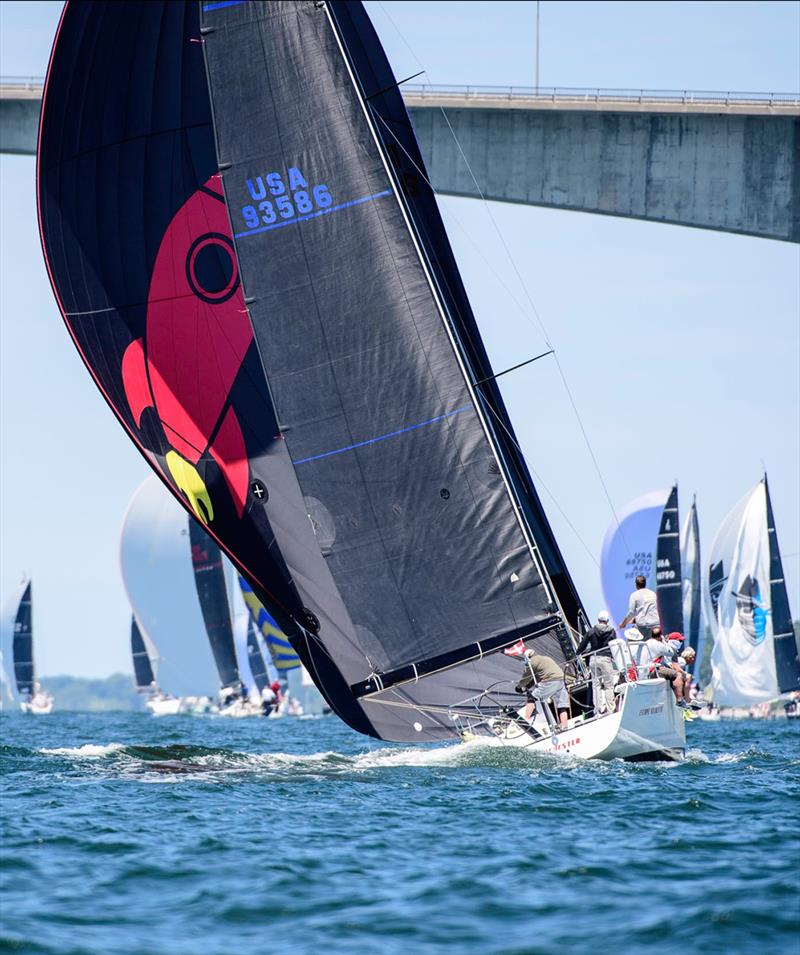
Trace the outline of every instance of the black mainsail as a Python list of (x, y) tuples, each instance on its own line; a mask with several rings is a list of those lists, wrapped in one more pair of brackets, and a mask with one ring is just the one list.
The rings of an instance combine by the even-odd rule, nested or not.
[(290, 640), (335, 712), (361, 732), (389, 739), (436, 739), (454, 735), (451, 707), (500, 681), (513, 682), (520, 664), (498, 652), (524, 637), (562, 661), (583, 618), (581, 604), (522, 457), (454, 260), (394, 76), (360, 2), (84, 2), (69, 1), (64, 10), (45, 85), (38, 155), (40, 231), (54, 291), (73, 339), (107, 401), (148, 461), (233, 559)]
[(247, 619), (247, 644), (248, 662), (253, 679), (259, 692), (263, 691), (270, 683), (269, 677), (264, 659), (252, 618), (248, 612)]
[(135, 616), (131, 616), (131, 649), (134, 672), (134, 680), (137, 691), (144, 691), (152, 689), (155, 684), (155, 677), (150, 657), (141, 631)]
[(32, 605), (32, 582), (29, 580), (20, 600), (15, 617), (12, 649), (14, 676), (18, 693), (22, 696), (32, 696), (36, 689), (33, 654)]
[(189, 519), (189, 533), (192, 563), (199, 602), (209, 642), (219, 674), (221, 688), (238, 688), (241, 683), (237, 660), (221, 551), (218, 545), (204, 531), (196, 520)]
[(683, 634), (684, 629), (683, 610), (683, 593), (681, 567), (680, 526), (678, 500), (678, 488), (676, 483), (672, 488), (662, 514), (656, 545), (656, 587), (659, 616), (664, 633), (677, 632)]
[(772, 505), (766, 473), (763, 478), (766, 495), (767, 525), (769, 545), (770, 575), (770, 598), (776, 674), (778, 687), (781, 693), (800, 689), (800, 664), (793, 626), (782, 562), (777, 536)]

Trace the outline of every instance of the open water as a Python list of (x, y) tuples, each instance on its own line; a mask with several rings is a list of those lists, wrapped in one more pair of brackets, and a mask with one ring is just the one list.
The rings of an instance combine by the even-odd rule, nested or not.
[(798, 793), (800, 725), (785, 721), (695, 722), (688, 728), (691, 756), (684, 765), (601, 763), (481, 747), (419, 748), (376, 744), (351, 732), (336, 719), (269, 721), (116, 714), (56, 713), (49, 717), (2, 716), (2, 884), (0, 951), (65, 955), (228, 955), (233, 952), (315, 955), (534, 955), (538, 953), (754, 953), (798, 951)]

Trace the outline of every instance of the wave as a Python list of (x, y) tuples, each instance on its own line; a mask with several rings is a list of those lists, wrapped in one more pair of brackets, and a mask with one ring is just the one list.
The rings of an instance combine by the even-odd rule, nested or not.
[(94, 759), (103, 757), (120, 751), (124, 749), (124, 744), (118, 743), (104, 745), (86, 744), (82, 746), (74, 748), (69, 747), (49, 748), (43, 748), (37, 751), (46, 755), (70, 756), (78, 758), (90, 758)]

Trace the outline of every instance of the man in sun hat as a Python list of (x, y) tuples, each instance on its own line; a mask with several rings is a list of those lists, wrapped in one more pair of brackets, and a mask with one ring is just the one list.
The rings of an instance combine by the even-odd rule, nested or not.
[(596, 713), (611, 712), (615, 709), (614, 686), (616, 682), (616, 674), (614, 669), (610, 644), (616, 637), (616, 630), (611, 626), (609, 611), (603, 610), (597, 615), (597, 622), (585, 635), (576, 649), (576, 655), (580, 656), (588, 649), (590, 653), (589, 667), (592, 677), (593, 702)]

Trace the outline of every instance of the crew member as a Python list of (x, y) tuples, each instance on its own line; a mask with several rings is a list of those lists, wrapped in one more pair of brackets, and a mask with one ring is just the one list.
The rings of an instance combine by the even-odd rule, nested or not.
[(615, 709), (614, 686), (616, 682), (616, 676), (613, 664), (610, 642), (616, 638), (616, 631), (610, 624), (610, 617), (608, 612), (604, 610), (598, 614), (597, 622), (584, 636), (577, 648), (576, 653), (579, 657), (588, 648), (591, 652), (589, 666), (592, 677), (593, 703), (596, 713), (611, 712)]
[(525, 651), (526, 668), (516, 688), (516, 693), (526, 693), (528, 701), (524, 713), (524, 718), (530, 723), (535, 713), (537, 700), (543, 702), (553, 699), (558, 711), (559, 722), (562, 729), (568, 728), (569, 700), (562, 668), (550, 657), (536, 653), (532, 648)]
[(646, 578), (642, 575), (638, 575), (635, 580), (636, 589), (630, 594), (628, 613), (619, 626), (619, 630), (624, 630), (629, 623), (633, 623), (641, 633), (645, 640), (651, 636), (652, 628), (659, 625), (659, 619), (657, 605), (657, 598), (655, 592), (648, 588)]

